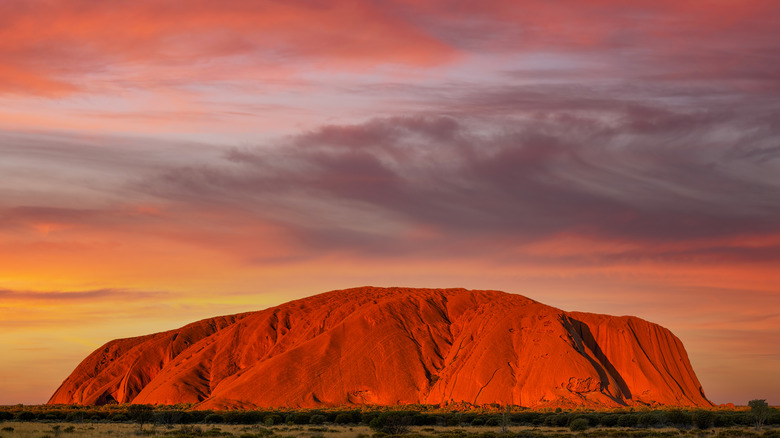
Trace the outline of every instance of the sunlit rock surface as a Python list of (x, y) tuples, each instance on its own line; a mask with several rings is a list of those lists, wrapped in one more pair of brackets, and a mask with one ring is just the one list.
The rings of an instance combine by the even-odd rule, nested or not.
[(640, 405), (710, 406), (679, 339), (667, 329), (638, 318), (563, 311), (521, 296), (497, 291), (365, 287), (324, 293), (260, 311), (206, 319), (175, 330), (145, 336), (111, 341), (84, 359), (51, 398), (49, 404), (104, 404), (113, 402), (155, 404), (196, 403), (199, 408), (309, 407), (370, 404), (375, 405), (470, 403), (475, 405), (510, 403), (527, 407), (580, 406), (599, 408)]

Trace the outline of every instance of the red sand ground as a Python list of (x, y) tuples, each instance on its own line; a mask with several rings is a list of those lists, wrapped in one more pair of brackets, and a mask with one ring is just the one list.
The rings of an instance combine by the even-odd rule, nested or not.
[(395, 405), (400, 404), (444, 404), (453, 402), (514, 404), (528, 407), (579, 406), (602, 408), (642, 405), (710, 406), (694, 373), (682, 343), (669, 330), (638, 318), (561, 311), (524, 297), (497, 291), (472, 291), (460, 289), (419, 289), (363, 287), (321, 294), (260, 311), (203, 320), (172, 331), (112, 341), (91, 354), (72, 373), (50, 399), (49, 404), (103, 404), (108, 402), (161, 404), (196, 403), (203, 409), (274, 407), (310, 407), (355, 404)]

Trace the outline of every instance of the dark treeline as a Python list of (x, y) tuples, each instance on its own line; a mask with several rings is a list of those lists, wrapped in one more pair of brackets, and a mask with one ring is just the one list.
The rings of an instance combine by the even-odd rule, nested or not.
[[(353, 425), (364, 424), (378, 429), (390, 424), (400, 424), (412, 426), (513, 426), (566, 427), (583, 430), (594, 427), (614, 427), (647, 428), (674, 427), (682, 429), (706, 429), (714, 427), (729, 427), (752, 426), (756, 422), (750, 410), (725, 410), (661, 409), (633, 411), (554, 411), (548, 412), (527, 410), (504, 412), (497, 410), (490, 412), (479, 412), (435, 411), (430, 408), (367, 410), (350, 409), (294, 410), (239, 410), (223, 411), (193, 410), (186, 406), (111, 405), (97, 407), (83, 406), (18, 406), (0, 406), (0, 420), (30, 421), (85, 422), (127, 422), (172, 425), (204, 424), (281, 425), (313, 425), (332, 424)], [(780, 410), (772, 408), (764, 424), (771, 426), (780, 426)]]

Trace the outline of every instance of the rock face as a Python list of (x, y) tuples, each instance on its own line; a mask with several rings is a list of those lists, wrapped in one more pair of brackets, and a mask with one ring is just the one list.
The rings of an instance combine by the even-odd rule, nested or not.
[(50, 398), (49, 404), (102, 404), (110, 402), (156, 404), (196, 403), (202, 409), (273, 407), (308, 407), (362, 404), (380, 405), (470, 403), (475, 405), (509, 403), (528, 407), (581, 406), (600, 408), (641, 405), (710, 406), (679, 339), (666, 329), (638, 318), (561, 311), (524, 297), (503, 292), (456, 289), (417, 289), (364, 287), (321, 294), (260, 311), (203, 320), (172, 331), (112, 341), (89, 355)]

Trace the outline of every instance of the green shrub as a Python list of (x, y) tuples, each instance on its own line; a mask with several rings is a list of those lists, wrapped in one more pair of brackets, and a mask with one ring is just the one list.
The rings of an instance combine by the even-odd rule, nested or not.
[(483, 417), (477, 416), (471, 421), (471, 425), (474, 426), (482, 426), (485, 424), (485, 420)]
[(50, 421), (57, 421), (62, 420), (66, 417), (59, 412), (48, 412), (50, 413), (45, 413), (39, 414), (39, 418)]
[(624, 427), (635, 427), (637, 423), (637, 421), (636, 417), (630, 414), (623, 414), (618, 416), (617, 426)]
[(560, 413), (558, 414), (550, 414), (545, 417), (543, 424), (550, 427), (564, 427), (568, 426), (569, 421), (570, 417), (567, 413)]
[(79, 412), (78, 413), (74, 412), (67, 414), (65, 421), (70, 422), (83, 422), (84, 417), (83, 413)]
[(637, 427), (647, 428), (653, 426), (657, 424), (657, 419), (653, 413), (647, 412), (643, 412), (637, 416)]
[(272, 426), (276, 424), (280, 424), (284, 421), (280, 415), (271, 414), (264, 416), (264, 424), (267, 426)]
[(560, 427), (567, 427), (570, 421), (571, 415), (564, 413), (562, 413), (557, 415), (554, 418), (554, 422), (555, 426)]
[[(244, 411), (236, 410), (234, 411), (227, 411), (222, 413), (225, 423), (232, 424), (255, 424), (261, 421), (261, 416), (259, 412), (255, 411)], [(174, 420), (178, 419), (180, 415), (177, 411), (172, 411)], [(168, 421), (166, 424), (170, 424)]]
[(340, 413), (334, 418), (334, 423), (339, 424), (350, 424), (354, 422), (353, 417), (351, 414), (347, 413)]
[[(140, 429), (143, 429), (143, 424), (152, 422), (154, 419), (154, 407), (150, 405), (131, 404), (127, 409), (127, 416), (132, 420), (139, 424)], [(100, 415), (100, 413), (96, 411), (91, 411), (87, 414), (92, 415), (92, 421), (95, 421), (96, 416)], [(106, 417), (109, 414), (105, 413)]]
[(368, 426), (375, 430), (380, 431), (383, 426), (384, 426), (384, 422), (382, 418), (382, 416), (378, 415), (371, 419)]
[(310, 419), (310, 423), (313, 424), (317, 425), (325, 423), (326, 419), (327, 418), (323, 415), (318, 414), (312, 415)]
[(600, 422), (600, 417), (601, 416), (596, 413), (585, 413), (577, 415), (578, 418), (584, 418), (589, 422), (589, 426), (592, 427), (598, 426)]
[(411, 419), (411, 414), (404, 412), (382, 412), (370, 421), (369, 426), (373, 429), (379, 432), (391, 435), (398, 435), (408, 432)]
[(698, 410), (694, 412), (692, 418), (695, 426), (700, 429), (708, 429), (712, 427), (714, 414), (710, 411), (702, 410)]
[(32, 421), (36, 419), (36, 417), (35, 413), (28, 411), (21, 411), (16, 415), (16, 419), (20, 421)]
[(494, 416), (490, 416), (492, 417), (487, 418), (484, 425), (493, 427), (497, 426), (501, 426), (502, 421), (500, 417)]
[(714, 413), (713, 423), (714, 427), (722, 428), (727, 427), (733, 426), (734, 422), (732, 416), (722, 412)]
[(352, 410), (354, 411), (345, 412), (351, 415), (352, 419), (351, 424), (356, 424), (361, 422), (363, 413), (361, 411), (357, 410)]
[(583, 419), (588, 422), (588, 426), (591, 427), (597, 426), (599, 423), (598, 417), (594, 415), (588, 414), (579, 414), (577, 415), (570, 415), (569, 422), (568, 426), (575, 420), (579, 419)]
[[(462, 424), (471, 424), (472, 421), (477, 417), (477, 413), (470, 413), (466, 412), (468, 413), (463, 413), (459, 415)], [(419, 414), (427, 418), (426, 419), (426, 425), (428, 420), (428, 415)]]
[(543, 416), (541, 413), (532, 411), (527, 411), (510, 415), (510, 420), (514, 423), (526, 425), (531, 425), (538, 424), (543, 420)]
[[(369, 411), (362, 413), (360, 422), (367, 425), (370, 425), (370, 422), (379, 415), (377, 412)], [(336, 422), (334, 419), (334, 423)]]
[(224, 417), (219, 414), (213, 413), (208, 415), (207, 415), (204, 420), (207, 423), (215, 424), (219, 424), (224, 422)]
[(664, 417), (667, 424), (679, 427), (686, 427), (692, 424), (692, 418), (689, 414), (678, 409), (675, 409), (665, 412)]
[(294, 414), (292, 419), (293, 423), (300, 425), (307, 424), (309, 424), (311, 416), (310, 414), (302, 412), (301, 412)]
[(599, 424), (600, 424), (605, 427), (613, 427), (617, 425), (618, 421), (618, 417), (617, 415), (607, 414), (603, 414), (599, 416)]
[[(414, 413), (411, 418), (411, 424), (413, 425), (420, 426), (433, 425), (437, 423), (437, 418), (433, 416), (420, 413)], [(469, 416), (470, 419), (473, 416)]]
[(577, 419), (572, 420), (569, 426), (571, 431), (582, 431), (587, 430), (590, 426), (588, 420), (585, 418), (575, 418)]
[(760, 429), (769, 416), (772, 412), (765, 399), (755, 399), (748, 402), (748, 406), (750, 407), (750, 411), (753, 418), (756, 429)]
[(456, 414), (451, 414), (446, 416), (445, 419), (445, 425), (448, 426), (457, 426), (461, 424), (462, 422), (462, 414), (458, 413)]
[(732, 417), (735, 425), (748, 426), (753, 425), (753, 419), (752, 415), (748, 412), (738, 412)]

